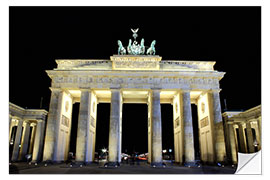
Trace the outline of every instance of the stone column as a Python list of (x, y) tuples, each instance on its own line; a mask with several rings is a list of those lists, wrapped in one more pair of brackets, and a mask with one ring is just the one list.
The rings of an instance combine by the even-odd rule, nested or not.
[(250, 122), (247, 122), (246, 124), (247, 138), (246, 136), (247, 142), (249, 153), (254, 153), (255, 151), (253, 143), (254, 143), (254, 139), (253, 136)]
[(257, 119), (256, 122), (257, 122), (255, 128), (256, 135), (256, 139), (258, 144), (257, 149), (258, 147), (258, 152), (261, 148), (261, 136), (260, 132), (262, 131), (260, 131), (259, 122), (258, 124), (259, 119)]
[(148, 129), (147, 127), (148, 131), (148, 163), (151, 163), (152, 161), (152, 141), (151, 143), (152, 137), (152, 118), (151, 111), (152, 107), (150, 106), (152, 106), (151, 102), (152, 104), (151, 99), (151, 92), (148, 92), (148, 104), (147, 102), (148, 108)]
[(236, 138), (235, 136), (233, 124), (228, 124), (229, 141), (230, 145), (231, 153), (231, 159), (233, 164), (237, 164), (237, 151), (236, 142)]
[(11, 137), (12, 129), (14, 125), (13, 124), (12, 120), (12, 116), (9, 116), (9, 143), (11, 139)]
[(80, 163), (85, 162), (92, 161), (87, 159), (87, 154), (89, 150), (89, 141), (90, 121), (91, 101), (91, 91), (88, 89), (82, 89), (81, 92), (80, 107), (78, 123), (77, 137), (76, 152), (76, 161)]
[(257, 135), (258, 139), (257, 137), (258, 140), (257, 140), (259, 144), (258, 146), (258, 150), (261, 150), (261, 141), (262, 143), (261, 139), (262, 135), (261, 137), (261, 127), (262, 129), (261, 124), (261, 118), (260, 116), (257, 120), (257, 133), (258, 131)]
[(46, 161), (53, 161), (57, 159), (57, 153), (58, 137), (59, 131), (61, 110), (62, 104), (63, 93), (61, 89), (53, 88), (51, 88), (52, 94), (51, 93), (50, 107), (47, 120), (47, 125), (46, 132), (44, 149), (43, 160)]
[(183, 162), (184, 160), (185, 165), (189, 166), (190, 165), (194, 165), (195, 163), (194, 141), (193, 127), (192, 118), (191, 104), (190, 97), (190, 91), (186, 90), (180, 93), (181, 98), (180, 96), (181, 101), (180, 105), (182, 109), (183, 132), (184, 133), (183, 137), (184, 145), (184, 157)]
[(151, 111), (152, 119), (151, 117), (152, 123), (152, 141), (151, 139), (152, 145), (152, 160), (151, 165), (154, 166), (162, 166), (162, 125), (161, 116), (160, 97), (160, 90), (154, 89), (153, 88), (151, 95)]
[(261, 124), (261, 117), (257, 119), (258, 128), (259, 132), (259, 136), (261, 137), (261, 127), (262, 129)]
[(20, 147), (19, 147), (21, 142), (22, 128), (23, 122), (22, 120), (18, 120), (18, 124), (16, 132), (16, 136), (15, 139), (13, 151), (11, 161), (16, 161), (18, 160)]
[(34, 143), (33, 152), (32, 158), (32, 162), (38, 162), (40, 160), (41, 150), (40, 145), (42, 142), (41, 143), (42, 129), (42, 123), (44, 122), (40, 121), (37, 121), (36, 130)]
[(41, 141), (40, 146), (40, 150), (41, 150), (39, 159), (43, 158), (41, 156), (42, 153), (41, 152), (43, 151), (44, 143), (45, 130), (46, 122), (45, 121), (41, 121), (41, 132), (40, 143)]
[(228, 123), (228, 117), (226, 116), (224, 117), (223, 115), (224, 125), (224, 132), (225, 140), (226, 150), (228, 163), (229, 161), (230, 163), (233, 162), (232, 157), (233, 156), (232, 153), (231, 149), (232, 145), (231, 146), (230, 132), (230, 128), (232, 127), (229, 127), (233, 124)]
[(22, 139), (21, 144), (21, 148), (19, 158), (19, 160), (24, 160), (25, 158), (26, 153), (27, 155), (27, 150), (29, 142), (30, 129), (30, 125), (29, 122), (25, 122), (24, 127)]
[(213, 109), (209, 112), (213, 111), (213, 132), (214, 130), (213, 136), (214, 142), (215, 158), (216, 162), (222, 162), (226, 161), (226, 150), (225, 143), (224, 130), (221, 112), (220, 98), (219, 94), (219, 90), (211, 90), (213, 91), (209, 93), (209, 95), (212, 100), (212, 102), (210, 99), (210, 103), (212, 103), (212, 106), (209, 107)]
[(9, 115), (9, 128), (11, 128), (12, 124), (12, 117), (13, 116)]
[(32, 130), (31, 134), (30, 143), (28, 154), (32, 154), (33, 150), (33, 146), (35, 137), (36, 125), (35, 123), (31, 123), (30, 126), (31, 127), (32, 125)]
[(240, 144), (240, 152), (245, 153), (247, 153), (247, 149), (246, 145), (245, 134), (243, 127), (243, 126), (240, 122), (238, 125), (239, 129), (238, 127), (239, 133), (239, 141), (241, 141), (237, 143)]
[(121, 148), (120, 150), (121, 144), (121, 120), (120, 113), (122, 104), (121, 103), (121, 94), (119, 89), (111, 89), (111, 102), (110, 121), (109, 140), (109, 165), (116, 166), (114, 165), (119, 165), (120, 161), (119, 161), (121, 154)]

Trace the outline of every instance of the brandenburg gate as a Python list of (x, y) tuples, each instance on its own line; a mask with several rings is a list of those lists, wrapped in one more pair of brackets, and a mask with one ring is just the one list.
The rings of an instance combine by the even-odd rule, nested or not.
[(223, 77), (225, 73), (214, 70), (214, 66), (215, 62), (199, 61), (163, 60), (161, 56), (155, 55), (155, 42), (154, 40), (145, 55), (145, 48), (143, 38), (139, 45), (136, 41), (137, 33), (133, 30), (135, 41), (131, 45), (131, 39), (127, 48), (123, 47), (121, 41), (118, 41), (119, 48), (118, 55), (111, 56), (110, 60), (82, 59), (68, 59), (56, 60), (57, 68), (46, 71), (52, 81), (51, 86), (51, 98), (48, 116), (43, 157), (43, 161), (61, 162), (67, 160), (68, 156), (71, 130), (72, 104), (76, 102), (80, 102), (77, 137), (76, 152), (76, 161), (79, 163), (90, 163), (94, 161), (97, 112), (97, 103), (111, 103), (110, 110), (109, 153), (109, 164), (118, 165), (121, 160), (122, 126), (122, 107), (124, 103), (142, 103), (148, 105), (148, 162), (154, 166), (158, 166), (162, 164), (162, 134), (161, 111), (161, 103), (173, 104), (173, 117), (175, 162), (191, 165), (195, 162), (193, 125), (192, 120), (191, 104), (196, 104), (198, 109), (199, 136), (201, 156), (201, 161), (212, 163), (225, 161), (226, 155), (223, 125), (221, 111), (219, 92), (220, 92), (219, 82)]

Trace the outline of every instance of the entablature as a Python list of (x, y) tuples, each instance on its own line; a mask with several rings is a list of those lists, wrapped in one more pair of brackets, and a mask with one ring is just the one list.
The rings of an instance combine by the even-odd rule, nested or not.
[(52, 87), (63, 87), (78, 88), (82, 87), (87, 88), (91, 87), (98, 88), (110, 88), (114, 87), (121, 88), (157, 88), (168, 89), (172, 88), (201, 89), (219, 89), (219, 80), (224, 76), (225, 72), (164, 72), (162, 73), (154, 71), (151, 71), (151, 73), (143, 71), (130, 72), (114, 71), (54, 71), (46, 71), (52, 80)]
[(46, 110), (42, 109), (25, 109), (16, 105), (12, 103), (9, 103), (9, 114), (14, 117), (18, 117), (23, 120), (44, 120), (45, 122), (46, 116), (49, 113)]

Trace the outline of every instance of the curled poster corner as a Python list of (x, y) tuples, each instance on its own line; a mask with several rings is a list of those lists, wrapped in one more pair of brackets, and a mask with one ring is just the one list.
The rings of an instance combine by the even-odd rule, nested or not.
[(243, 153), (238, 153), (238, 164), (237, 169), (235, 173), (236, 174), (262, 174), (261, 169), (261, 151), (259, 151), (259, 152), (247, 154)]

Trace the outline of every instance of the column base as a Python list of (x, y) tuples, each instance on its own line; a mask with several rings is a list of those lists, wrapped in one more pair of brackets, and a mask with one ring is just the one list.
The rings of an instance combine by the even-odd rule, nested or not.
[(185, 162), (182, 164), (186, 167), (197, 167), (198, 165), (197, 166), (196, 162)]
[(152, 165), (150, 166), (154, 168), (159, 167), (166, 167), (166, 164), (162, 162), (153, 162), (149, 165)]
[(120, 162), (108, 162), (104, 164), (104, 167), (107, 167), (105, 168), (110, 167), (115, 167), (116, 168), (120, 166)]
[[(42, 163), (47, 165), (60, 164), (65, 162), (63, 161), (56, 161), (48, 160), (46, 161), (42, 161)], [(31, 162), (33, 162), (32, 160)]]
[(85, 165), (85, 162), (83, 161), (75, 161), (75, 163), (73, 164), (78, 165)]

